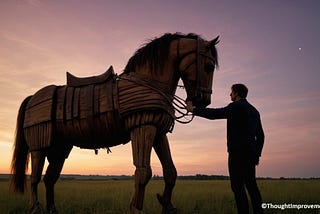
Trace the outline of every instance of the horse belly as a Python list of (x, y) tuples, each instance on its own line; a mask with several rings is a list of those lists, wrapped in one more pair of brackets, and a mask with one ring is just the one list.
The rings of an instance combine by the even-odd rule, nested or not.
[(92, 119), (79, 119), (71, 120), (64, 122), (61, 121), (56, 123), (56, 130), (57, 136), (56, 143), (68, 143), (82, 148), (91, 149), (110, 147), (129, 142), (129, 135), (122, 126), (123, 125), (118, 124), (114, 117), (111, 113), (106, 113)]
[(80, 87), (70, 87), (66, 86), (58, 88), (57, 93), (56, 131), (57, 135), (56, 143), (69, 143), (82, 148), (92, 149), (110, 147), (129, 142), (129, 134), (125, 130), (117, 109), (115, 108), (113, 96), (113, 86), (112, 82), (101, 84), (91, 85)]

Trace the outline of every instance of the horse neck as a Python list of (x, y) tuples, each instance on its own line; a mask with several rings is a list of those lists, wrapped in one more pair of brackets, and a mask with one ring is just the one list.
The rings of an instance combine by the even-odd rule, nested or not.
[(151, 83), (153, 83), (159, 87), (159, 88), (164, 90), (173, 95), (175, 93), (178, 83), (178, 78), (176, 74), (175, 76), (175, 71), (173, 62), (171, 66), (168, 62), (162, 71), (156, 72), (150, 71), (152, 70), (147, 67), (149, 66), (145, 66), (142, 68), (136, 68), (136, 70), (135, 74), (147, 80)]

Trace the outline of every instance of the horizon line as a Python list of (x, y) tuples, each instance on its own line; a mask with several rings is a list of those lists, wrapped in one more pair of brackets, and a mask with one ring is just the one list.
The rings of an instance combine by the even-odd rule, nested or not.
[[(72, 174), (65, 173), (67, 174), (61, 174), (59, 178), (64, 177), (62, 176), (73, 177), (71, 176), (78, 177), (129, 177), (133, 178), (135, 176), (133, 175), (112, 175), (92, 174)], [(229, 179), (229, 175), (216, 175), (210, 174), (212, 175), (204, 174), (194, 174), (192, 175), (178, 175), (177, 178), (181, 178), (185, 177), (185, 178), (189, 177), (192, 178), (192, 177), (197, 178), (214, 178)], [(269, 179), (275, 179), (273, 180), (280, 179), (312, 179), (310, 180), (315, 179), (315, 180), (320, 179), (320, 177), (286, 177), (282, 176), (278, 177), (265, 177), (261, 176), (256, 178), (257, 180)], [(13, 174), (0, 173), (0, 179), (4, 177), (7, 178), (11, 178), (9, 177)], [(154, 174), (152, 177), (153, 178), (163, 178), (163, 176)], [(26, 174), (27, 177), (29, 177), (32, 175), (30, 174)], [(42, 174), (43, 177), (46, 174)]]

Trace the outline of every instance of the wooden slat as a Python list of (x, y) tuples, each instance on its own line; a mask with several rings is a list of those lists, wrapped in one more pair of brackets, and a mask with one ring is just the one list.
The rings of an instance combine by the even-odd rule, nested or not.
[(80, 88), (75, 88), (74, 92), (73, 103), (73, 113), (72, 118), (75, 119), (73, 118), (77, 118), (81, 115), (79, 115), (80, 103), (79, 105), (80, 99)]
[(56, 111), (56, 120), (61, 121), (65, 121), (66, 117), (66, 104), (65, 106), (66, 98), (66, 92), (67, 86), (62, 86), (57, 88), (56, 99), (56, 106), (57, 104)]
[(93, 94), (94, 86), (92, 85), (87, 85), (89, 86), (82, 87), (80, 88), (79, 101), (79, 105), (80, 113), (79, 111), (80, 119), (85, 119), (93, 116), (93, 101), (94, 99)]
[(29, 151), (33, 151), (49, 147), (51, 144), (52, 146), (52, 124), (51, 122), (49, 123), (44, 123), (29, 127), (25, 129), (24, 130), (25, 137), (28, 144), (29, 150)]
[(100, 94), (100, 89), (102, 84), (98, 84), (94, 86), (93, 95), (93, 115), (95, 116), (99, 116), (100, 114), (100, 100), (99, 102)]
[(49, 85), (41, 89), (34, 94), (28, 103), (27, 108), (28, 109), (33, 107), (34, 106), (39, 104), (40, 103), (48, 101), (46, 100), (51, 100), (53, 97), (57, 86), (53, 85)]
[(73, 106), (74, 92), (74, 88), (72, 87), (67, 87), (66, 96), (66, 107), (65, 105), (66, 113), (66, 118), (67, 122), (68, 120), (72, 120), (73, 116)]
[(36, 124), (41, 124), (39, 123), (47, 122), (52, 120), (52, 100), (48, 100), (34, 106), (26, 111), (25, 116), (24, 124), (24, 128), (32, 126)]
[(99, 105), (100, 113), (105, 113), (109, 111), (113, 111), (114, 110), (113, 103), (113, 93), (112, 91), (113, 87), (112, 82), (107, 83), (109, 84), (102, 84), (100, 88), (99, 89)]
[(140, 85), (134, 82), (129, 81), (125, 80), (121, 80), (118, 84), (118, 95), (119, 111), (120, 115), (125, 116), (136, 112), (150, 110), (162, 110), (166, 112), (173, 117), (174, 113), (173, 107), (170, 101), (165, 97), (161, 94), (153, 89), (146, 86)]
[(55, 92), (56, 90), (56, 86), (52, 85), (48, 86), (41, 89), (33, 95), (28, 104), (26, 108), (24, 123), (24, 128), (32, 126), (40, 123), (47, 122), (52, 120), (53, 101)]

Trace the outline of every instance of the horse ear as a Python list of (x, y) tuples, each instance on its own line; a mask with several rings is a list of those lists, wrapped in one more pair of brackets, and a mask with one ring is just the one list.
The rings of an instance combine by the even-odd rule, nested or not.
[(219, 37), (221, 36), (217, 36), (217, 37), (210, 41), (207, 47), (208, 49), (212, 49), (214, 46), (220, 42)]

